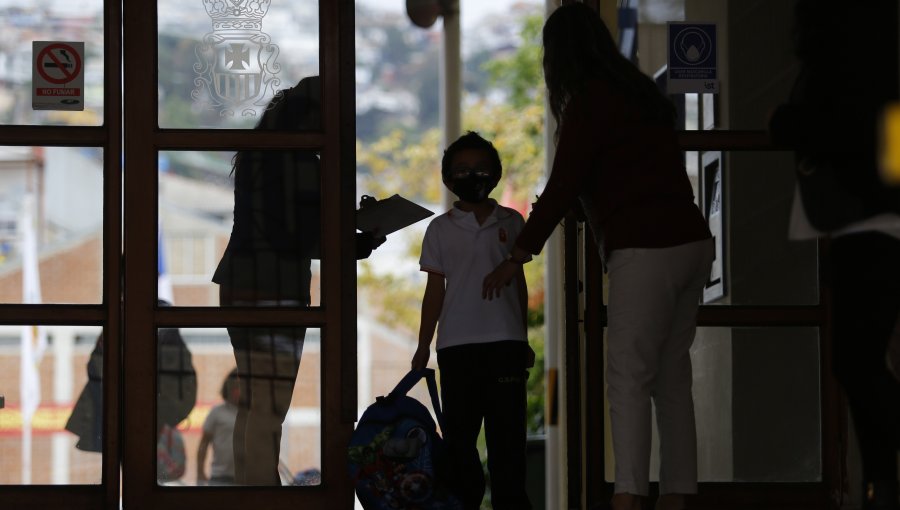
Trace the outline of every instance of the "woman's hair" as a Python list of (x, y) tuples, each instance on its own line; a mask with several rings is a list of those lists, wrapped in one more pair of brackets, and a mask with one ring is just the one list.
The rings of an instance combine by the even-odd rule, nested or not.
[(660, 92), (655, 82), (621, 54), (609, 30), (595, 11), (582, 3), (575, 2), (558, 7), (546, 21), (543, 30), (543, 67), (551, 111), (559, 126), (565, 110), (572, 98), (583, 90), (587, 81), (598, 78), (606, 81), (616, 90), (632, 99), (641, 109), (643, 118), (661, 121), (674, 125), (675, 109), (671, 101)]
[(455, 155), (459, 152), (463, 150), (471, 149), (484, 151), (489, 157), (496, 180), (500, 180), (502, 173), (502, 166), (499, 154), (491, 142), (483, 138), (477, 132), (469, 131), (451, 144), (444, 152), (441, 163), (442, 177), (443, 181), (448, 181), (450, 176), (451, 168)]
[[(296, 86), (286, 89), (279, 90), (269, 102), (254, 129), (267, 130), (313, 130), (321, 128), (321, 93), (319, 76), (309, 76), (300, 80)], [(274, 158), (281, 157), (274, 151), (237, 151), (232, 159), (232, 175), (240, 166), (250, 164), (250, 158), (252, 154), (267, 156)]]

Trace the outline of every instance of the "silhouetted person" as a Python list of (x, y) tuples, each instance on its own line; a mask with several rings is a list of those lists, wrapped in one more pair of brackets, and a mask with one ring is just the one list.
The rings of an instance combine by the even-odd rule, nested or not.
[[(223, 382), (220, 393), (223, 401), (212, 408), (203, 423), (201, 440), (197, 452), (197, 484), (206, 483), (210, 485), (229, 485), (234, 483), (234, 463), (233, 446), (234, 426), (237, 415), (240, 393), (237, 370), (233, 369), (228, 375)], [(208, 477), (206, 466), (207, 451), (211, 445), (213, 454)]]
[(437, 326), (437, 351), (446, 442), (457, 494), (467, 509), (479, 509), (484, 496), (485, 482), (477, 447), (477, 440), (484, 422), (492, 507), (498, 510), (529, 510), (531, 506), (526, 491), (526, 383), (529, 369), (534, 363), (534, 356), (527, 339), (527, 290), (522, 264), (518, 265), (513, 288), (503, 289), (498, 298), (489, 302), (477, 298), (484, 274), (507, 256), (524, 222), (519, 213), (496, 203), (489, 195), (501, 178), (502, 168), (499, 154), (492, 144), (474, 132), (468, 132), (447, 147), (442, 160), (442, 180), (460, 199), (451, 210), (431, 221), (424, 236), (420, 264), (428, 279), (422, 305), (418, 348), (411, 362), (412, 370), (424, 370), (430, 357), (430, 346)]
[(660, 496), (657, 509), (683, 509), (685, 495), (697, 492), (696, 434), (692, 395), (692, 371), (689, 349), (694, 339), (699, 299), (710, 272), (714, 249), (709, 229), (695, 202), (675, 133), (675, 108), (651, 80), (621, 54), (598, 13), (582, 3), (570, 3), (555, 9), (543, 27), (543, 68), (552, 112), (559, 126), (552, 173), (512, 249), (511, 256), (484, 279), (483, 294), (489, 299), (504, 287), (531, 254), (537, 254), (565, 214), (580, 203), (605, 262), (609, 278), (607, 376), (613, 446), (615, 455), (615, 494), (612, 501), (614, 510), (637, 510), (648, 493), (651, 437), (651, 400), (655, 402), (660, 436)]
[[(797, 157), (797, 187), (790, 231), (791, 238), (831, 237), (829, 258), (822, 261), (833, 295), (833, 363), (836, 376), (844, 388), (857, 434), (863, 466), (863, 510), (897, 510), (897, 453), (900, 430), (900, 385), (891, 375), (886, 362), (888, 345), (900, 308), (900, 189), (887, 186), (880, 179), (877, 160), (877, 131), (883, 107), (898, 96), (898, 63), (897, 2), (893, 0), (874, 0), (849, 4), (832, 0), (802, 0), (796, 5), (795, 34), (796, 54), (802, 66), (788, 103), (778, 108), (771, 118), (770, 127), (773, 142), (794, 149)], [(839, 62), (850, 62), (858, 72), (834, 72)]]
[[(156, 424), (158, 435), (158, 461), (157, 468), (160, 482), (172, 481), (181, 477), (184, 467), (183, 441), (177, 429), (178, 424), (188, 417), (196, 404), (197, 382), (191, 354), (178, 328), (159, 328), (157, 332), (157, 385)], [(88, 380), (78, 399), (64, 428), (80, 437), (75, 447), (83, 451), (102, 452), (103, 404), (103, 334), (98, 337), (87, 365)], [(158, 306), (171, 306), (167, 301), (158, 299)]]
[[(273, 306), (306, 307), (310, 305), (311, 259), (318, 258), (321, 235), (320, 161), (316, 150), (245, 150), (237, 152), (233, 159), (234, 193), (234, 223), (229, 242), (213, 277), (220, 286), (220, 304), (224, 306)], [(228, 331), (234, 351), (241, 388), (241, 399), (234, 429), (235, 480), (237, 484), (258, 485), (281, 485), (278, 470), (282, 425), (289, 409), (302, 353), (306, 327), (229, 327)], [(322, 124), (321, 83), (318, 75), (302, 79), (295, 87), (277, 92), (255, 128), (264, 130), (319, 130)], [(357, 234), (357, 258), (364, 258), (378, 242), (369, 234)]]

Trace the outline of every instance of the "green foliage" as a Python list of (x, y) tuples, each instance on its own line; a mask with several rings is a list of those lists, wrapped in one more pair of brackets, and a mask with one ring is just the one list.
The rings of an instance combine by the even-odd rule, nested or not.
[(529, 328), (529, 342), (536, 355), (534, 367), (529, 370), (529, 376), (526, 386), (526, 403), (527, 431), (529, 435), (544, 433), (545, 395), (544, 372), (543, 368), (545, 356), (544, 349), (545, 341), (543, 323), (534, 327)]
[(483, 100), (474, 104), (465, 112), (463, 120), (464, 129), (478, 132), (485, 138), (492, 142), (500, 154), (504, 169), (502, 180), (494, 194), (499, 199), (504, 191), (510, 194), (508, 198), (524, 205), (529, 204), (535, 196), (535, 189), (543, 174), (544, 164), (543, 134), (544, 130), (544, 109), (542, 103), (517, 108), (510, 104), (490, 104)]
[(542, 65), (541, 32), (545, 17), (540, 13), (535, 13), (524, 18), (520, 34), (522, 44), (511, 57), (490, 61), (484, 64), (484, 68), (489, 74), (491, 84), (508, 91), (511, 106), (517, 109), (542, 102), (544, 89), (543, 84)]
[(442, 184), (440, 179), (441, 137), (440, 129), (431, 129), (423, 133), (418, 139), (414, 139), (410, 133), (397, 129), (368, 145), (357, 139), (357, 165), (361, 173), (362, 187), (367, 193), (379, 198), (385, 198), (399, 192), (411, 200), (432, 203), (440, 202)]
[(375, 273), (368, 261), (360, 261), (358, 265), (357, 278), (357, 285), (361, 292), (361, 296), (373, 309), (380, 322), (396, 330), (404, 331), (415, 337), (420, 318), (421, 302), (425, 287), (425, 279), (418, 282), (390, 273)]

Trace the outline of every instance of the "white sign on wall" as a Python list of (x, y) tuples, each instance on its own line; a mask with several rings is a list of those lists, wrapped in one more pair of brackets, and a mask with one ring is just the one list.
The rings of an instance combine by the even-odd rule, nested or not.
[(34, 110), (69, 110), (80, 111), (84, 110), (84, 42), (33, 41), (32, 106)]

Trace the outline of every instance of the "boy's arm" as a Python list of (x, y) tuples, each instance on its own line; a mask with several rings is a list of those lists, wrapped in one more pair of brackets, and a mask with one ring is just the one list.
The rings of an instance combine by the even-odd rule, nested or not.
[(429, 272), (425, 291), (422, 303), (418, 347), (410, 365), (413, 370), (420, 370), (426, 368), (430, 357), (430, 347), (442, 308), (445, 291), (445, 279), (443, 275)]
[[(527, 336), (528, 326), (528, 298), (527, 283), (525, 279), (524, 269), (521, 265), (516, 278), (517, 280), (517, 288), (521, 311), (524, 328)], [(526, 361), (526, 367), (529, 368), (533, 367), (535, 362), (535, 352), (528, 343), (528, 349)]]
[(208, 480), (205, 470), (206, 459), (208, 447), (212, 439), (212, 434), (204, 430), (198, 447), (197, 458), (197, 478), (198, 482), (202, 482)]
[(528, 300), (527, 283), (525, 279), (524, 270), (523, 266), (520, 265), (518, 269), (516, 277), (518, 298), (522, 316), (523, 326), (527, 332), (528, 321), (527, 317), (528, 307)]

